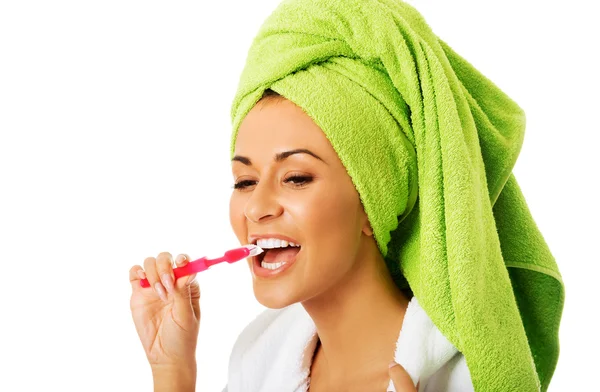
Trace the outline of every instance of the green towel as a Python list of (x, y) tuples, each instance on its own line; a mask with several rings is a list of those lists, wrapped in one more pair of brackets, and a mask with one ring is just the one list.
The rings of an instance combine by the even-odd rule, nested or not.
[(230, 153), (233, 158), (236, 135), (242, 119), (269, 88), (297, 104), (320, 126), (353, 180), (374, 231), (375, 239), (397, 284), (406, 289), (408, 285), (436, 326), (466, 358), (475, 391), (546, 391), (558, 361), (558, 330), (564, 302), (564, 286), (556, 262), (534, 221), (512, 171), (524, 139), (525, 115), (520, 107), (433, 33), (420, 14), (412, 7), (397, 0), (291, 0), (283, 1), (262, 25), (250, 48), (231, 110), (233, 128)]

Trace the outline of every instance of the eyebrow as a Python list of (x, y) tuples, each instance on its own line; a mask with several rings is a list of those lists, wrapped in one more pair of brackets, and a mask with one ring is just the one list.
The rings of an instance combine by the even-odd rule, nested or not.
[[(302, 153), (310, 155), (317, 159), (318, 159), (327, 164), (323, 159), (316, 154), (311, 151), (307, 149), (295, 149), (293, 150), (286, 151), (279, 153), (277, 153), (274, 158), (275, 162), (280, 162), (292, 155)], [(248, 166), (252, 165), (250, 158), (242, 156), (237, 155), (233, 157), (232, 161), (238, 161)]]

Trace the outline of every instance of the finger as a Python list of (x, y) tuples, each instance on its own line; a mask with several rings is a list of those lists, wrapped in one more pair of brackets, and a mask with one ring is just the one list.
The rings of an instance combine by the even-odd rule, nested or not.
[(145, 274), (141, 266), (139, 265), (134, 265), (129, 271), (129, 277), (131, 285), (133, 290), (138, 290), (142, 289), (141, 285), (140, 284), (140, 280), (146, 278)]
[(180, 254), (176, 257), (175, 262), (177, 266), (178, 267), (182, 267), (189, 263), (189, 261), (191, 261), (190, 257), (186, 254)]
[[(195, 281), (196, 273), (179, 278), (175, 281), (174, 302), (174, 314), (181, 318), (182, 323), (191, 321), (190, 317), (194, 317), (198, 322), (200, 317), (199, 301), (200, 291), (198, 283)], [(178, 267), (182, 267), (188, 264), (192, 259), (186, 254), (180, 254), (175, 258), (175, 263)]]
[[(178, 314), (181, 310), (182, 311), (189, 316), (193, 315), (199, 322), (200, 314), (200, 306), (199, 302), (200, 294), (200, 290), (199, 283), (194, 279), (197, 274), (193, 274), (176, 280), (176, 287), (174, 297), (174, 308)], [(192, 279), (189, 285), (185, 280)]]
[(197, 273), (193, 273), (193, 274), (186, 276), (181, 277), (176, 280), (175, 283), (175, 291), (178, 292), (190, 286), (195, 280)]
[[(173, 266), (174, 262), (172, 256), (169, 252), (161, 252), (157, 257), (156, 263), (158, 276), (163, 287), (168, 294), (173, 294), (174, 290), (174, 279)], [(160, 290), (158, 284), (157, 286), (157, 290)]]
[(153, 291), (165, 302), (168, 302), (165, 289), (161, 284), (157, 269), (157, 259), (153, 257), (149, 257), (144, 260), (144, 268), (148, 282)]
[(200, 294), (200, 290), (199, 283), (195, 280), (190, 283), (188, 287), (189, 287), (191, 305), (194, 312), (195, 319), (199, 322), (200, 320), (200, 300), (199, 302)]
[(417, 392), (413, 382), (410, 376), (402, 366), (394, 362), (390, 363), (389, 374), (392, 381), (397, 392)]
[[(196, 276), (196, 273), (184, 277), (180, 277), (182, 278), (176, 280), (175, 285), (177, 291), (179, 291), (190, 285), (194, 280)], [(177, 267), (182, 267), (188, 264), (192, 259), (186, 254), (179, 254), (175, 260)]]
[(186, 285), (190, 286), (192, 283), (196, 283), (196, 279), (197, 273), (196, 273), (189, 275), (187, 281), (186, 280)]

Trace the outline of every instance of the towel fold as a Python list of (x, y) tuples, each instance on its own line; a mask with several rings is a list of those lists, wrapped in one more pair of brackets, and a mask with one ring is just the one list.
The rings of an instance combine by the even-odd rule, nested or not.
[(558, 330), (564, 302), (564, 287), (556, 262), (533, 219), (512, 170), (524, 139), (525, 121), (523, 109), (433, 33), (416, 9), (398, 0), (284, 0), (261, 27), (250, 48), (231, 110), (232, 122), (231, 158), (240, 124), (268, 87), (301, 107), (323, 131), (350, 175), (374, 230), (374, 237), (399, 288), (410, 288), (436, 326), (466, 358), (475, 391), (546, 391), (558, 359)]

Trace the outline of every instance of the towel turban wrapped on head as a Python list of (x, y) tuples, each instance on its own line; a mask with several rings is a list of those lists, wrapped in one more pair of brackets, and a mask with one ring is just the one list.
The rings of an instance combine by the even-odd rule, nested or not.
[(512, 171), (523, 141), (526, 120), (522, 109), (496, 86), (435, 35), (416, 9), (398, 0), (288, 0), (282, 2), (264, 22), (250, 47), (231, 110), (233, 129), (230, 152), (233, 157), (239, 123), (269, 88), (302, 108), (323, 131), (351, 177), (373, 229), (375, 240), (398, 286), (404, 290), (408, 285), (436, 326), (465, 357), (476, 391), (546, 391), (556, 366), (559, 351), (558, 332), (564, 301), (564, 286), (556, 263), (530, 212)]

